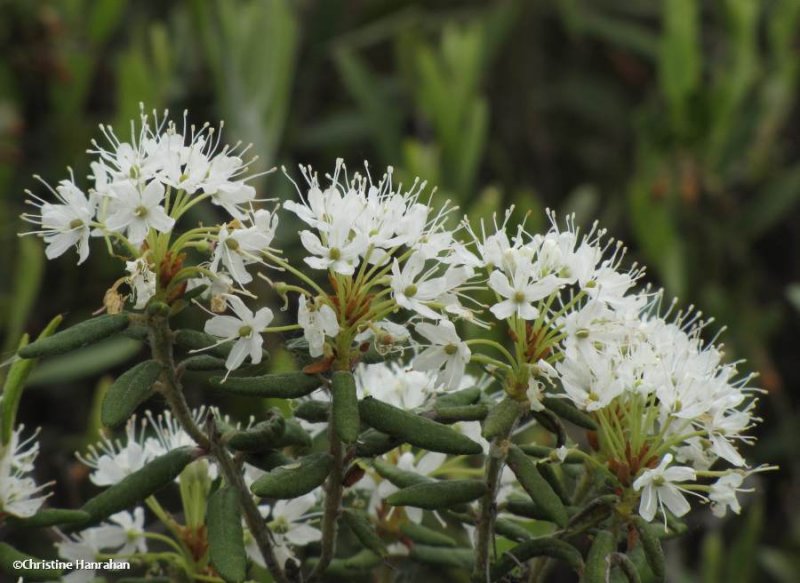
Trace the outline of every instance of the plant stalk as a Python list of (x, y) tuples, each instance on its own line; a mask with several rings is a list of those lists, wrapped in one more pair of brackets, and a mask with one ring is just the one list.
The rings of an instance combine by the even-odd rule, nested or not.
[(207, 424), (211, 454), (215, 457), (226, 482), (236, 490), (246, 523), (264, 559), (266, 565), (276, 583), (288, 583), (288, 578), (279, 563), (274, 551), (272, 537), (266, 522), (262, 517), (242, 476), (241, 468), (235, 463), (226, 448), (222, 445), (213, 415), (209, 414)]
[(196, 424), (186, 401), (176, 370), (173, 353), (172, 334), (166, 317), (159, 315), (155, 315), (149, 318), (149, 338), (153, 358), (163, 366), (164, 371), (162, 375), (160, 389), (173, 413), (183, 428), (202, 449), (209, 451), (209, 440)]

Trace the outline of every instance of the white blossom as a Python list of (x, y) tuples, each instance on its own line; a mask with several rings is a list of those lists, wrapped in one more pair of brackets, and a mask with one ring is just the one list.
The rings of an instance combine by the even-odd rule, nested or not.
[(33, 470), (33, 465), (39, 451), (39, 445), (36, 439), (37, 433), (24, 440), (20, 439), (24, 427), (20, 426), (11, 433), (10, 442), (0, 445), (0, 514), (4, 513), (25, 518), (32, 516), (37, 512), (49, 495), (42, 493), (52, 484), (37, 485), (35, 481), (30, 475)]
[(273, 319), (273, 313), (269, 308), (263, 307), (253, 313), (238, 296), (232, 295), (228, 297), (228, 302), (235, 315), (234, 316), (224, 315), (214, 316), (205, 323), (204, 331), (225, 341), (233, 341), (233, 345), (225, 363), (227, 370), (231, 371), (239, 368), (248, 356), (253, 364), (261, 363), (263, 338), (261, 334)]
[(656, 468), (645, 470), (634, 482), (633, 487), (635, 491), (642, 491), (639, 509), (639, 514), (648, 522), (652, 521), (658, 509), (663, 510), (664, 505), (675, 517), (680, 517), (686, 514), (691, 508), (677, 483), (696, 480), (696, 473), (692, 468), (684, 466), (669, 466), (673, 458), (672, 454), (666, 454)]
[(469, 347), (459, 337), (452, 322), (444, 320), (436, 324), (424, 323), (418, 324), (415, 330), (430, 342), (429, 346), (416, 356), (413, 362), (414, 369), (421, 371), (440, 371), (438, 375), (438, 383), (447, 388), (452, 388), (458, 386), (464, 373), (471, 354)]
[(126, 231), (128, 240), (134, 245), (139, 245), (145, 240), (150, 229), (164, 233), (170, 232), (175, 224), (175, 220), (169, 216), (161, 205), (165, 194), (164, 186), (160, 182), (152, 181), (143, 188), (133, 181), (126, 181), (116, 184), (112, 187), (113, 195), (109, 203), (108, 213), (105, 220), (105, 225), (109, 230), (117, 232)]
[(298, 312), (298, 324), (303, 328), (304, 336), (308, 343), (310, 356), (315, 357), (322, 356), (325, 337), (334, 337), (338, 334), (340, 329), (336, 313), (329, 305), (325, 304), (309, 308), (305, 296), (301, 295), (299, 299)]

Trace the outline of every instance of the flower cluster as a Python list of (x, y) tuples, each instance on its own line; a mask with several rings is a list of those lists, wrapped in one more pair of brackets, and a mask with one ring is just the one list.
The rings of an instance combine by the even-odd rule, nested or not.
[(30, 517), (36, 513), (48, 496), (44, 492), (51, 484), (38, 485), (30, 475), (39, 450), (39, 445), (34, 434), (26, 439), (22, 439), (23, 425), (11, 432), (10, 440), (4, 444), (0, 443), (0, 516), (7, 514), (19, 517)]
[[(560, 223), (549, 210), (550, 229), (539, 235), (509, 225), (513, 209), (479, 229), (467, 219), (451, 226), (452, 205), (436, 202), (419, 179), (408, 188), (395, 182), (392, 167), (374, 180), (368, 165), (351, 175), (342, 160), (324, 177), (301, 165), (296, 199), (262, 209), (247, 176), (246, 148), (220, 146), (219, 134), (208, 125), (196, 129), (145, 116), (126, 144), (105, 126), (106, 147), (94, 146), (93, 187), (85, 195), (72, 176), (52, 189), (56, 203), (33, 197), (39, 212), (26, 216), (46, 242), (51, 259), (75, 246), (83, 263), (92, 237), (103, 238), (111, 254), (125, 261), (124, 273), (105, 294), (106, 326), (119, 333), (118, 322), (145, 330), (154, 362), (140, 364), (141, 400), (158, 390), (171, 410), (137, 419), (134, 405), (110, 403), (110, 426), (129, 418), (124, 438), (105, 438), (78, 459), (91, 468), (90, 481), (112, 490), (124, 480), (138, 478), (171, 453), (184, 455), (178, 482), (186, 524), (178, 528), (149, 493), (146, 504), (176, 540), (146, 530), (143, 509), (111, 516), (109, 523), (84, 529), (59, 545), (63, 557), (130, 552), (144, 556), (146, 537), (180, 547), (180, 568), (193, 576), (206, 567), (206, 504), (212, 495), (232, 493), (245, 518), (241, 551), (282, 581), (293, 567), (290, 558), (321, 554), (308, 578), (319, 579), (336, 555), (337, 522), (346, 517), (353, 535), (371, 550), (360, 559), (427, 553), (425, 561), (474, 563), (475, 580), (516, 567), (501, 558), (490, 566), (490, 542), (496, 534), (523, 542), (531, 537), (523, 522), (543, 519), (559, 526), (554, 538), (605, 529), (616, 538), (620, 519), (635, 529), (661, 515), (666, 522), (691, 510), (686, 494), (696, 496), (718, 516), (741, 511), (737, 496), (749, 475), (772, 467), (750, 467), (739, 447), (753, 442), (757, 388), (724, 358), (722, 346), (702, 338), (711, 321), (695, 310), (664, 307), (663, 292), (639, 285), (645, 269), (625, 261), (625, 249), (594, 224), (584, 233), (571, 215)], [(210, 386), (251, 397), (296, 399), (293, 405), (240, 425), (210, 409), (188, 410), (181, 382), (184, 374), (211, 370)], [(37, 446), (15, 438), (0, 451), (0, 511), (21, 516), (34, 514), (44, 499), (28, 475)], [(461, 523), (466, 555), (442, 556), (416, 543), (444, 536), (425, 527), (424, 508), (436, 519)], [(277, 334), (297, 360), (296, 372), (264, 375), (266, 352), (265, 334)], [(227, 216), (220, 224), (178, 228), (179, 219), (202, 200), (219, 206)], [(287, 324), (257, 297), (253, 284), (258, 276), (268, 284), (294, 317)], [(294, 260), (273, 246), (280, 225), (296, 228), (302, 255)], [(198, 309), (204, 330), (171, 330), (170, 317), (185, 309)], [(586, 492), (597, 492), (608, 513), (583, 516)], [(570, 530), (584, 518), (596, 522), (574, 533)], [(224, 528), (238, 531), (239, 515)]]

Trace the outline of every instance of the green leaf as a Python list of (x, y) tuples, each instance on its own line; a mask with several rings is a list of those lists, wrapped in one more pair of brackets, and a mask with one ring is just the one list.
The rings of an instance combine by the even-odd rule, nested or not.
[(445, 453), (470, 455), (483, 453), (482, 447), (476, 442), (446, 426), (403, 410), (373, 398), (368, 397), (359, 401), (359, 409), (361, 417), (367, 424), (376, 429), (389, 435), (399, 438), (412, 445), (434, 451)]
[(482, 426), (482, 435), (486, 440), (491, 440), (497, 437), (505, 437), (509, 435), (512, 429), (514, 424), (523, 412), (523, 408), (520, 402), (507, 396), (492, 408), (489, 412)]
[(399, 488), (406, 488), (417, 484), (433, 482), (433, 479), (410, 471), (400, 469), (395, 465), (377, 459), (372, 462), (373, 467), (381, 477), (387, 480)]
[(312, 423), (320, 423), (328, 421), (330, 409), (330, 403), (325, 401), (311, 400), (307, 400), (302, 402), (294, 409), (293, 413), (295, 417), (299, 418)]
[(581, 411), (567, 401), (567, 399), (551, 397), (546, 397), (542, 399), (542, 404), (548, 409), (560, 417), (580, 427), (597, 432), (598, 427), (593, 418), (588, 414)]
[(543, 556), (558, 559), (564, 561), (576, 572), (581, 572), (583, 568), (583, 561), (580, 553), (575, 547), (564, 541), (551, 537), (540, 537), (523, 542), (504, 553), (491, 569), (491, 580), (495, 581), (509, 573), (516, 567), (535, 557)]
[(607, 583), (610, 566), (609, 560), (610, 556), (616, 549), (616, 537), (610, 532), (606, 530), (601, 530), (595, 536), (591, 547), (587, 557), (584, 578), (585, 583)]
[(104, 399), (101, 414), (101, 419), (104, 425), (111, 427), (117, 427), (126, 422), (140, 404), (150, 396), (152, 387), (159, 377), (163, 369), (160, 363), (154, 360), (148, 360), (138, 364), (121, 375), (116, 380), (109, 388)]
[(187, 370), (194, 371), (217, 371), (225, 369), (225, 361), (226, 360), (209, 355), (200, 354), (185, 359), (181, 362), (181, 366)]
[(119, 511), (127, 509), (151, 495), (174, 481), (184, 468), (198, 457), (198, 450), (188, 446), (175, 449), (149, 462), (139, 470), (127, 476), (87, 502), (81, 510), (89, 514), (91, 523), (99, 522)]
[(647, 562), (654, 576), (655, 583), (663, 583), (666, 579), (666, 570), (664, 554), (661, 543), (655, 531), (658, 527), (652, 526), (638, 516), (633, 520), (640, 538)]
[(333, 418), (334, 427), (337, 435), (342, 442), (349, 444), (355, 442), (359, 434), (360, 422), (357, 393), (354, 375), (348, 371), (337, 371), (333, 373), (331, 385)]
[(38, 563), (42, 562), (42, 559), (28, 555), (19, 551), (6, 543), (0, 542), (0, 571), (5, 572), (14, 582), (19, 578), (30, 581), (47, 581), (61, 578), (62, 570), (58, 569), (28, 569), (15, 566), (18, 562), (31, 561)]
[(629, 556), (619, 552), (615, 552), (611, 554), (609, 561), (612, 568), (617, 568), (622, 571), (628, 583), (641, 583), (641, 579), (636, 566)]
[(293, 446), (297, 447), (306, 448), (312, 446), (312, 441), (311, 437), (296, 420), (290, 419), (285, 419), (285, 425), (283, 434), (276, 438), (275, 447), (280, 448)]
[(381, 455), (401, 445), (402, 441), (399, 439), (374, 429), (370, 429), (360, 434), (356, 444), (356, 455), (359, 457), (373, 457)]
[[(344, 578), (370, 571), (382, 563), (382, 558), (369, 549), (365, 549), (348, 558), (336, 558), (332, 560), (325, 571), (326, 580), (333, 578)], [(307, 559), (308, 568), (312, 569), (319, 563), (317, 558)]]
[(456, 541), (449, 536), (445, 534), (419, 524), (410, 521), (402, 523), (399, 530), (406, 536), (416, 543), (424, 545), (442, 547), (453, 547), (457, 546)]
[(233, 487), (225, 486), (215, 491), (209, 496), (207, 506), (207, 525), (209, 552), (210, 561), (218, 573), (226, 582), (237, 583), (244, 581), (247, 575), (247, 557), (245, 552), (241, 510), (238, 493)]
[(223, 382), (223, 377), (211, 377), (211, 385), (224, 392), (244, 396), (264, 398), (299, 398), (309, 394), (321, 386), (322, 383), (318, 376), (305, 374), (301, 372), (270, 374), (254, 377), (230, 377)]
[(496, 534), (500, 535), (514, 541), (519, 542), (529, 540), (532, 536), (530, 532), (525, 527), (513, 520), (502, 518), (496, 518), (494, 527)]
[(287, 499), (296, 498), (313, 490), (323, 483), (333, 467), (333, 457), (326, 452), (322, 452), (309, 455), (287, 465), (276, 468), (255, 481), (251, 487), (252, 492), (258, 496), (266, 498)]
[(409, 557), (421, 563), (435, 566), (471, 570), (474, 562), (474, 552), (472, 549), (456, 548), (447, 548), (440, 546), (431, 546), (423, 544), (416, 544), (411, 549), (409, 553)]
[(387, 504), (394, 506), (410, 506), (432, 510), (442, 509), (473, 501), (483, 496), (487, 490), (486, 484), (482, 481), (474, 480), (443, 480), (420, 483), (404, 488), (389, 496), (386, 500)]
[(362, 545), (373, 552), (382, 557), (387, 554), (386, 546), (381, 538), (379, 537), (366, 514), (349, 509), (345, 509), (342, 514), (344, 521), (348, 526)]
[(256, 452), (268, 450), (276, 448), (279, 441), (284, 435), (286, 427), (286, 421), (280, 414), (276, 413), (271, 417), (273, 418), (260, 422), (247, 430), (235, 431), (231, 434), (224, 437), (228, 446), (236, 450), (248, 452)]
[(128, 326), (129, 318), (127, 314), (114, 314), (101, 316), (89, 319), (51, 336), (39, 339), (20, 350), (19, 355), (23, 358), (34, 358), (65, 353), (87, 345), (95, 343), (116, 333), (120, 332)]
[(568, 518), (566, 508), (559, 497), (547, 481), (543, 478), (536, 465), (516, 445), (511, 445), (508, 452), (507, 463), (534, 503), (554, 522), (561, 527), (565, 526)]
[(473, 405), (469, 405), (448, 407), (434, 406), (435, 418), (437, 422), (450, 424), (462, 421), (480, 421), (486, 418), (489, 412), (488, 406), (484, 404), (477, 404)]
[(79, 510), (46, 508), (41, 509), (32, 516), (26, 518), (14, 517), (8, 517), (9, 523), (18, 527), (31, 528), (35, 528), (84, 523), (89, 520), (90, 516), (86, 512)]
[(475, 404), (480, 398), (482, 393), (479, 387), (472, 387), (449, 393), (443, 393), (436, 395), (435, 402), (435, 406), (444, 408), (449, 407), (457, 407)]

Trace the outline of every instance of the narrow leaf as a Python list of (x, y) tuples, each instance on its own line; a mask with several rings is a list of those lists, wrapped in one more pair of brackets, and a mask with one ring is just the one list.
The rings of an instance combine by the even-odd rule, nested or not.
[(19, 355), (23, 358), (34, 358), (64, 353), (99, 341), (123, 330), (128, 326), (129, 318), (127, 314), (114, 314), (101, 316), (89, 319), (51, 336), (38, 339), (20, 350)]
[(211, 563), (224, 580), (231, 583), (239, 583), (245, 580), (247, 573), (247, 560), (244, 544), (241, 510), (237, 491), (228, 485), (217, 490), (209, 496), (207, 506), (207, 520), (209, 555)]
[(81, 510), (89, 514), (91, 523), (98, 522), (117, 512), (124, 510), (153, 494), (173, 481), (190, 462), (197, 458), (197, 450), (187, 446), (175, 449), (153, 460), (139, 470), (131, 474), (88, 501)]
[(223, 377), (212, 377), (210, 382), (212, 386), (231, 394), (253, 397), (278, 398), (299, 398), (309, 394), (321, 386), (319, 377), (299, 372), (270, 374), (253, 377), (231, 377), (223, 381)]
[(352, 373), (348, 371), (337, 371), (333, 373), (331, 386), (334, 428), (339, 439), (347, 444), (355, 442), (358, 436), (360, 425), (358, 402), (355, 381)]
[(416, 484), (400, 490), (389, 496), (385, 501), (391, 506), (410, 506), (432, 510), (442, 509), (470, 502), (479, 498), (487, 492), (486, 484), (482, 481), (474, 480), (443, 480)]
[(162, 365), (152, 359), (138, 364), (121, 375), (116, 380), (109, 388), (104, 399), (101, 414), (101, 419), (104, 425), (111, 427), (116, 427), (123, 424), (131, 416), (138, 406), (150, 396), (152, 387), (162, 372)]
[(513, 445), (509, 448), (507, 461), (509, 466), (523, 487), (537, 506), (554, 522), (560, 526), (565, 526), (567, 522), (567, 512), (561, 500), (549, 484), (542, 476), (537, 467), (517, 446)]
[(483, 453), (481, 445), (448, 427), (430, 420), (408, 412), (373, 398), (369, 397), (359, 401), (359, 409), (362, 419), (372, 427), (380, 431), (398, 438), (412, 445), (433, 451), (445, 453), (470, 455)]
[(286, 499), (296, 498), (313, 490), (324, 482), (331, 470), (334, 461), (330, 454), (323, 452), (306, 456), (292, 463), (275, 469), (255, 481), (251, 487), (252, 492), (258, 496), (267, 498)]

